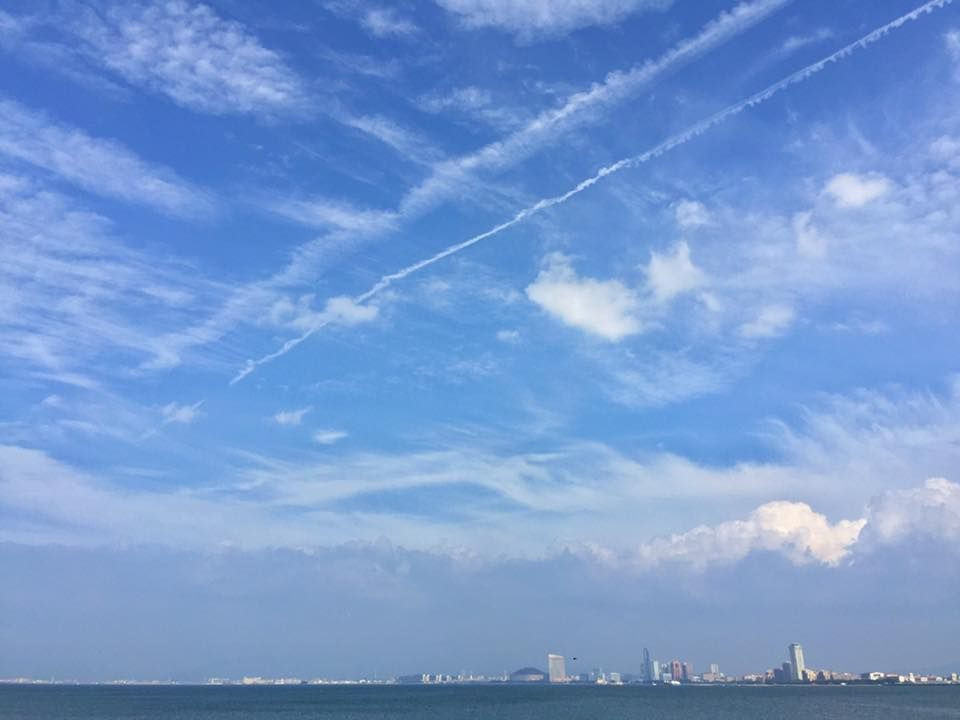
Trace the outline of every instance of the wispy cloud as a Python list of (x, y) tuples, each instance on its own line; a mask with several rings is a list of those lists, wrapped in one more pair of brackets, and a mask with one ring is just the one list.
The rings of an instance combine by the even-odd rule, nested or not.
[[(518, 212), (511, 218), (485, 231), (389, 274), (384, 275), (367, 291), (356, 296), (354, 302), (361, 304), (374, 297), (394, 283), (502, 232), (548, 209), (561, 205), (608, 177), (624, 170), (645, 164), (691, 141), (731, 118), (772, 98), (797, 84), (804, 82), (854, 53), (879, 41), (905, 24), (946, 6), (952, 0), (932, 0), (879, 27), (833, 53), (796, 71), (756, 93), (719, 111), (711, 116), (670, 137), (643, 153), (625, 158), (602, 168), (564, 193), (542, 199)], [(678, 57), (693, 56), (735, 31), (741, 31), (745, 15), (752, 24), (783, 3), (771, 2), (739, 6), (729, 14), (716, 21), (695, 41), (689, 41), (670, 53)], [(251, 360), (230, 382), (235, 383), (247, 376), (258, 367), (279, 357), (296, 348), (325, 325), (319, 324), (286, 342), (280, 349), (257, 360)], [(654, 76), (663, 69), (658, 67)]]
[(380, 38), (393, 36), (406, 37), (415, 35), (420, 31), (415, 23), (399, 14), (396, 9), (388, 7), (373, 7), (367, 9), (361, 19), (362, 26), (374, 36)]
[(332, 445), (348, 437), (348, 433), (340, 430), (326, 429), (316, 431), (313, 436), (315, 442), (322, 445)]
[(386, 5), (381, 5), (355, 0), (328, 0), (322, 4), (327, 10), (339, 16), (353, 19), (368, 33), (377, 38), (387, 38), (391, 37), (406, 38), (414, 37), (420, 33), (420, 29), (413, 20), (401, 13), (397, 8)]
[(691, 200), (681, 200), (675, 205), (674, 209), (676, 221), (679, 227), (686, 230), (687, 229), (699, 227), (710, 224), (711, 218), (710, 214), (706, 207), (700, 202)]
[(0, 99), (0, 154), (45, 170), (92, 193), (153, 207), (163, 212), (179, 215), (202, 216), (212, 212), (213, 202), (209, 195), (168, 168), (150, 164), (117, 142), (93, 137), (80, 130), (56, 122), (43, 113), (32, 110), (14, 101)]
[(199, 112), (218, 114), (234, 113), (273, 116), (302, 112), (310, 106), (309, 95), (305, 84), (278, 53), (265, 47), (242, 24), (219, 17), (209, 6), (179, 0), (161, 3), (126, 3), (114, 5), (99, 13), (89, 9), (69, 18), (63, 30), (74, 35), (81, 44), (80, 50), (87, 61), (117, 75), (133, 85), (165, 95), (178, 104)]
[(495, 27), (514, 34), (521, 39), (528, 41), (541, 36), (554, 36), (592, 25), (607, 25), (615, 23), (633, 13), (665, 10), (672, 5), (673, 0), (437, 0), (440, 5), (461, 17), (465, 25), (476, 28)]
[(131, 371), (123, 364), (166, 355), (160, 336), (171, 327), (179, 327), (195, 312), (195, 305), (221, 302), (224, 288), (204, 278), (193, 269), (169, 257), (159, 257), (143, 249), (132, 249), (106, 219), (28, 177), (0, 175), (0, 268), (0, 357), (15, 360), (18, 372), (51, 374), (73, 383), (82, 375), (88, 388), (97, 381), (89, 377), (100, 372), (108, 354), (113, 373)]
[(160, 412), (162, 416), (164, 425), (173, 423), (180, 424), (191, 424), (197, 420), (201, 415), (200, 407), (205, 403), (201, 400), (191, 405), (184, 405), (172, 402), (160, 408)]
[(781, 47), (781, 54), (788, 54), (807, 46), (819, 43), (827, 40), (833, 38), (835, 34), (832, 29), (825, 27), (821, 27), (809, 33), (800, 35), (793, 35), (787, 38)]
[(300, 425), (305, 415), (312, 411), (312, 406), (302, 408), (277, 412), (273, 417), (273, 420), (280, 425), (289, 426), (296, 426)]
[(775, 337), (784, 333), (793, 321), (796, 314), (791, 307), (783, 305), (771, 305), (762, 308), (755, 318), (741, 326), (740, 331), (741, 336), (751, 339)]
[(421, 97), (417, 103), (420, 109), (432, 114), (451, 113), (477, 120), (483, 123), (502, 130), (514, 130), (523, 124), (526, 118), (526, 112), (511, 109), (502, 102), (495, 100), (493, 94), (488, 90), (474, 86), (458, 87), (446, 93), (434, 92)]
[[(777, 551), (795, 562), (837, 563), (856, 550), (857, 537), (871, 538), (870, 543), (894, 543), (922, 534), (954, 545), (960, 537), (956, 480), (933, 480), (917, 487), (936, 467), (957, 467), (960, 396), (953, 390), (943, 395), (866, 392), (827, 400), (795, 424), (770, 423), (771, 460), (707, 465), (664, 450), (628, 456), (598, 442), (567, 442), (539, 452), (511, 452), (498, 443), (488, 447), (476, 440), (429, 452), (337, 454), (336, 459), (325, 452), (290, 460), (240, 453), (236, 471), (212, 484), (175, 491), (125, 487), (119, 480), (83, 473), (41, 451), (9, 446), (0, 447), (0, 507), (47, 519), (54, 539), (60, 524), (97, 542), (121, 540), (208, 547), (226, 540), (247, 547), (316, 545), (384, 535), (412, 547), (430, 547), (441, 541), (467, 542), (484, 554), (539, 555), (546, 551), (542, 537), (555, 535), (566, 547), (597, 543), (629, 566), (644, 569), (673, 564), (699, 569), (708, 565), (734, 563), (755, 551)], [(410, 500), (459, 489), (470, 491), (456, 513), (433, 515), (430, 522), (410, 515)], [(693, 530), (670, 510), (680, 501), (716, 521)], [(328, 445), (346, 439), (343, 429), (316, 430), (315, 442)], [(174, 404), (169, 414), (196, 419), (184, 406)], [(861, 511), (867, 497), (876, 497), (865, 514)], [(517, 524), (518, 512), (529, 521)]]

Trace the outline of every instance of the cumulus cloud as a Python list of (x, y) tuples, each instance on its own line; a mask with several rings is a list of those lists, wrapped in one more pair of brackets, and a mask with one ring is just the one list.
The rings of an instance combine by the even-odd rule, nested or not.
[(557, 35), (591, 25), (606, 25), (620, 21), (631, 13), (666, 9), (672, 4), (672, 0), (436, 0), (442, 7), (460, 16), (468, 27), (497, 27), (525, 39), (543, 35)]
[(869, 531), (867, 535), (870, 541), (880, 544), (892, 544), (922, 538), (953, 542), (960, 541), (960, 484), (941, 478), (930, 478), (920, 487), (891, 491), (881, 494), (872, 500), (869, 507)]
[(643, 327), (638, 317), (639, 301), (634, 292), (617, 280), (602, 281), (578, 276), (566, 256), (556, 253), (546, 257), (544, 266), (533, 283), (526, 288), (528, 298), (554, 317), (566, 324), (613, 342), (640, 332)]
[(848, 208), (859, 208), (889, 193), (892, 189), (892, 184), (889, 179), (879, 174), (861, 175), (850, 173), (841, 173), (832, 177), (825, 186), (825, 192), (831, 196), (839, 207)]
[(277, 412), (273, 417), (274, 421), (279, 424), (285, 426), (296, 426), (300, 425), (305, 415), (312, 411), (312, 405), (304, 408), (282, 411)]
[(629, 561), (644, 569), (667, 563), (682, 564), (697, 569), (703, 569), (710, 565), (733, 563), (756, 551), (779, 552), (795, 564), (818, 563), (834, 566), (847, 556), (867, 521), (863, 519), (839, 521), (833, 524), (823, 515), (814, 511), (808, 504), (797, 502), (775, 501), (761, 505), (745, 519), (726, 522), (713, 526), (701, 526), (687, 532), (653, 540), (627, 555)]
[(219, 17), (209, 6), (178, 0), (159, 3), (119, 3), (100, 14), (91, 10), (68, 22), (65, 29), (78, 37), (86, 60), (118, 75), (128, 82), (164, 94), (178, 104), (197, 111), (215, 114), (230, 113), (272, 115), (302, 110), (308, 104), (304, 85), (279, 54), (265, 47), (242, 24)]
[(739, 333), (742, 337), (750, 339), (775, 337), (781, 335), (793, 322), (795, 315), (794, 310), (787, 305), (774, 304), (762, 308), (753, 320), (742, 325), (739, 329)]
[(201, 413), (200, 409), (204, 402), (202, 399), (192, 405), (181, 405), (175, 402), (171, 402), (160, 409), (164, 425), (172, 423), (185, 424), (191, 424), (200, 417)]
[(692, 263), (689, 247), (686, 242), (679, 242), (669, 253), (651, 253), (651, 257), (646, 270), (648, 286), (658, 302), (666, 302), (679, 295), (697, 288), (705, 283), (705, 274)]

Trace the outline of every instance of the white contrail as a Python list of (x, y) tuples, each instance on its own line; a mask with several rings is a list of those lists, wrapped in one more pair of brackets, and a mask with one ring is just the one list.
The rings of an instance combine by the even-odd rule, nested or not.
[[(626, 158), (604, 167), (563, 194), (543, 199), (519, 212), (511, 218), (486, 231), (444, 249), (431, 256), (382, 277), (367, 291), (353, 298), (354, 303), (360, 304), (374, 297), (393, 283), (501, 232), (544, 210), (563, 203), (610, 175), (625, 169), (646, 163), (695, 138), (729, 118), (766, 101), (789, 87), (802, 82), (833, 64), (874, 43), (908, 22), (951, 4), (954, 0), (930, 0), (915, 9), (887, 23), (822, 59), (804, 67), (760, 91), (718, 112), (678, 134), (672, 136), (644, 153)], [(287, 341), (280, 349), (257, 360), (248, 360), (244, 368), (229, 382), (234, 385), (260, 366), (289, 352), (328, 324), (330, 320), (324, 320), (311, 327), (299, 336)]]
[[(522, 127), (465, 155), (434, 163), (425, 179), (405, 192), (394, 210), (350, 211), (349, 207), (338, 208), (322, 200), (304, 200), (269, 203), (268, 210), (301, 223), (337, 227), (334, 232), (300, 246), (292, 256), (287, 266), (263, 282), (242, 289), (219, 311), (188, 331), (175, 333), (162, 340), (168, 354), (175, 357), (189, 348), (223, 335), (227, 328), (245, 315), (244, 308), (256, 302), (251, 296), (266, 288), (296, 284), (304, 272), (313, 272), (314, 255), (322, 248), (361, 240), (395, 224), (416, 219), (445, 199), (478, 181), (477, 172), (503, 169), (515, 165), (577, 126), (588, 122), (597, 111), (620, 104), (640, 90), (731, 40), (790, 4), (794, 0), (743, 0), (709, 20), (694, 36), (684, 38), (660, 54), (628, 69), (614, 70), (585, 89), (566, 96), (558, 106), (541, 111)], [(379, 119), (350, 118), (342, 115), (343, 110), (333, 109), (333, 115), (345, 124), (356, 126), (410, 156), (410, 149), (374, 129)]]

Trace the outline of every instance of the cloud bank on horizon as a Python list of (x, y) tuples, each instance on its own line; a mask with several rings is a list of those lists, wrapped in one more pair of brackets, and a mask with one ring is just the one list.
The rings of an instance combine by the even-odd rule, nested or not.
[[(233, 573), (276, 552), (342, 565), (388, 544), (402, 608), (417, 605), (396, 567), (428, 556), (432, 593), (453, 593), (450, 566), (493, 575), (523, 565), (557, 583), (575, 568), (629, 594), (638, 582), (677, 583), (678, 603), (705, 592), (730, 598), (737, 576), (764, 562), (788, 579), (816, 574), (824, 608), (853, 602), (852, 584), (908, 577), (960, 557), (960, 340), (960, 13), (951, 0), (887, 0), (869, 5), (755, 0), (686, 4), (660, 0), (441, 0), (395, 5), (337, 0), (268, 10), (251, 2), (52, 3), (43, 14), (26, 2), (0, 9), (0, 465), (0, 540), (11, 565), (33, 552), (107, 558), (112, 553), (237, 553)], [(24, 601), (0, 591), (0, 609)], [(886, 570), (882, 557), (913, 557)]]

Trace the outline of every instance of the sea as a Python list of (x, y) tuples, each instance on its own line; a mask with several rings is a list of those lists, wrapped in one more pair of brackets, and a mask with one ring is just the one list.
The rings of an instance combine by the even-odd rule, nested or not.
[(412, 720), (488, 719), (493, 720), (721, 720), (748, 719), (811, 720), (960, 719), (960, 686), (910, 687), (882, 686), (718, 687), (572, 686), (317, 686), (124, 686), (0, 685), (0, 717), (4, 720), (81, 720), (299, 720), (314, 719), (369, 720), (389, 718)]

